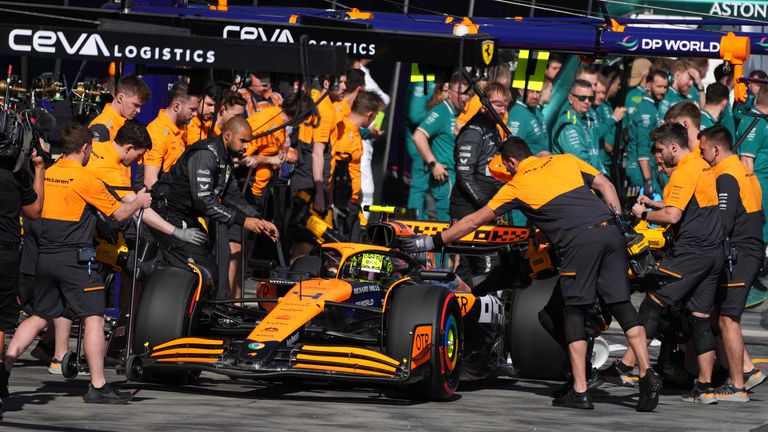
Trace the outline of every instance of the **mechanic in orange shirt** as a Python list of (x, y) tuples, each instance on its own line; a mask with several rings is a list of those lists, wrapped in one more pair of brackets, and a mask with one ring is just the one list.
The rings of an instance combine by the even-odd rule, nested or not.
[(332, 192), (334, 209), (338, 211), (334, 224), (342, 239), (346, 241), (360, 241), (360, 213), (362, 209), (360, 205), (361, 193), (361, 160), (363, 153), (363, 144), (359, 129), (369, 127), (379, 112), (384, 109), (385, 105), (381, 97), (375, 93), (367, 91), (362, 91), (357, 96), (352, 105), (351, 112), (338, 123), (331, 137), (332, 154), (329, 183)]
[(13, 364), (51, 320), (63, 316), (65, 305), (81, 318), (84, 328), (83, 345), (90, 372), (90, 386), (83, 398), (87, 403), (125, 404), (131, 399), (131, 392), (118, 392), (107, 384), (104, 373), (104, 320), (105, 304), (104, 283), (96, 265), (93, 243), (96, 220), (95, 209), (119, 221), (128, 220), (139, 208), (147, 208), (151, 203), (150, 194), (140, 191), (132, 202), (122, 204), (111, 195), (102, 182), (84, 168), (91, 154), (93, 134), (83, 126), (72, 125), (61, 133), (62, 156), (57, 163), (46, 171), (39, 248), (40, 257), (36, 270), (34, 314), (21, 323), (9, 345), (3, 364), (0, 368), (0, 394), (7, 394), (8, 378)]
[[(129, 119), (117, 132), (114, 141), (108, 142), (94, 142), (91, 151), (91, 156), (85, 168), (89, 172), (104, 183), (108, 191), (117, 199), (125, 203), (135, 200), (137, 195), (131, 187), (130, 176), (130, 167), (142, 157), (152, 146), (152, 141), (146, 127), (138, 122)], [(194, 228), (181, 229), (175, 227), (166, 221), (151, 208), (147, 208), (144, 213), (143, 220), (147, 225), (163, 233), (184, 241), (196, 244), (203, 244), (206, 240), (205, 234)], [(129, 248), (133, 246), (129, 239)]]
[[(205, 139), (211, 137), (210, 129), (213, 118), (213, 111), (211, 107), (215, 105), (215, 88), (210, 88), (206, 93), (204, 100), (201, 104), (201, 110), (186, 127), (185, 144), (188, 146)], [(238, 93), (227, 89), (222, 95), (221, 100), (216, 118), (216, 124), (214, 127), (213, 136), (218, 136), (221, 132), (221, 126), (234, 116), (242, 116), (246, 109), (246, 100)]]
[(168, 172), (173, 165), (183, 152), (186, 147), (183, 136), (184, 128), (197, 114), (200, 104), (200, 96), (189, 94), (189, 85), (184, 82), (177, 82), (171, 87), (168, 98), (169, 102), (167, 108), (160, 110), (157, 117), (148, 125), (147, 129), (152, 139), (152, 148), (143, 156), (143, 180), (146, 187), (151, 189), (162, 173)]
[(151, 98), (151, 91), (145, 82), (136, 75), (130, 75), (119, 79), (116, 88), (116, 94), (112, 102), (106, 104), (101, 113), (90, 122), (89, 127), (94, 135), (94, 140), (100, 142), (109, 142), (113, 140), (117, 132), (127, 120), (131, 120), (139, 114), (142, 106)]
[[(510, 137), (502, 143), (501, 150), (504, 165), (512, 177), (484, 207), (464, 217), (445, 231), (434, 236), (403, 239), (402, 249), (411, 252), (423, 252), (435, 250), (470, 233), (478, 227), (513, 209), (517, 208), (550, 239), (560, 256), (560, 285), (565, 304), (563, 308), (564, 336), (567, 343), (573, 377), (572, 387), (554, 398), (552, 406), (586, 409), (594, 408), (587, 386), (585, 365), (587, 348), (585, 327), (586, 311), (595, 305), (599, 292), (609, 311), (617, 319), (630, 345), (638, 355), (640, 363), (640, 397), (636, 407), (636, 411), (650, 411), (656, 408), (662, 383), (651, 367), (647, 349), (645, 329), (639, 315), (630, 302), (630, 288), (626, 273), (626, 244), (609, 208), (620, 209), (619, 197), (609, 179), (590, 165), (569, 154), (556, 155), (540, 158), (533, 156), (527, 144), (518, 137)], [(601, 201), (593, 191), (599, 192), (606, 202)]]
[(313, 199), (313, 208), (319, 213), (325, 213), (326, 209), (327, 181), (329, 175), (331, 150), (330, 145), (330, 136), (335, 123), (335, 111), (331, 99), (324, 93), (329, 92), (333, 78), (329, 76), (324, 76), (320, 78), (321, 88), (312, 90), (311, 95), (317, 106), (319, 118), (314, 116), (300, 125), (298, 135), (300, 155), (291, 180), (291, 188), (294, 195), (300, 191), (306, 191)]
[(356, 98), (360, 92), (364, 90), (365, 84), (365, 75), (360, 69), (347, 69), (345, 75), (340, 78), (338, 96), (341, 98), (336, 102), (334, 102), (334, 109), (336, 114), (335, 121), (336, 125), (352, 112), (351, 108)]
[(262, 72), (249, 72), (249, 81), (246, 81), (246, 86), (238, 90), (239, 94), (246, 100), (247, 104), (246, 109), (249, 117), (255, 113), (271, 106), (281, 106), (283, 103), (283, 97), (278, 93), (273, 91), (269, 74)]

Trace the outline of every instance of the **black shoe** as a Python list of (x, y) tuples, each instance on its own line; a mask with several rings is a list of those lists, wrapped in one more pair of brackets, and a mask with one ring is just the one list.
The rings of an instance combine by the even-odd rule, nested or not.
[(590, 374), (587, 378), (587, 387), (588, 391), (594, 390), (601, 386), (605, 381), (602, 377), (600, 373), (596, 368), (592, 368)]
[(636, 410), (639, 412), (649, 412), (654, 410), (658, 406), (659, 395), (663, 385), (663, 381), (657, 376), (655, 374), (653, 370), (649, 368), (646, 371), (646, 375), (639, 379), (639, 386), (640, 392), (638, 404), (636, 406)]
[(4, 363), (0, 363), (0, 398), (4, 398), (9, 396), (9, 388), (8, 390), (10, 372), (5, 367)]
[(631, 367), (628, 371), (624, 370), (626, 367), (620, 360), (616, 360), (610, 367), (602, 372), (603, 375), (616, 381), (621, 385), (631, 387), (636, 387), (638, 384), (639, 376), (633, 373), (633, 369)]
[(582, 409), (595, 409), (589, 392), (579, 393), (575, 392), (573, 389), (569, 389), (569, 391), (563, 395), (554, 399), (551, 405), (558, 407), (564, 407)]
[[(587, 391), (591, 391), (596, 389), (602, 385), (605, 381), (604, 380), (597, 369), (593, 368), (590, 375), (587, 378)], [(564, 396), (573, 386), (573, 382), (569, 373), (569, 378), (563, 386), (553, 392), (552, 397), (557, 398)]]
[(106, 384), (102, 387), (98, 389), (93, 387), (90, 383), (88, 391), (83, 397), (83, 399), (86, 403), (107, 404), (126, 404), (132, 399), (132, 393), (128, 392), (120, 392), (114, 389), (108, 384)]

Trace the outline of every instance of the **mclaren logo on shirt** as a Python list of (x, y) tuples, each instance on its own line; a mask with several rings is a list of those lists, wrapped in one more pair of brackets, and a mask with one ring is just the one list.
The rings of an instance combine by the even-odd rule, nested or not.
[(54, 55), (60, 53), (72, 55), (114, 58), (121, 59), (134, 59), (164, 61), (188, 62), (204, 64), (211, 64), (215, 62), (215, 51), (185, 48), (176, 48), (164, 46), (135, 45), (124, 43), (106, 43), (101, 35), (96, 33), (67, 33), (59, 31), (24, 29), (13, 29), (8, 34), (8, 46), (11, 50), (22, 53), (31, 52)]

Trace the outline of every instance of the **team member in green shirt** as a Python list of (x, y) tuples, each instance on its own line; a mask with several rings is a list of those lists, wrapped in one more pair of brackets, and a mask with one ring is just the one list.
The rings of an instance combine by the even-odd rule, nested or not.
[(430, 110), (425, 118), (414, 132), (413, 139), (417, 149), (426, 164), (429, 175), (429, 191), (435, 199), (436, 205), (437, 220), (444, 221), (450, 221), (449, 210), (451, 190), (455, 182), (454, 157), (453, 158), (455, 143), (454, 129), (459, 112), (459, 107), (464, 106), (468, 98), (464, 93), (467, 87), (460, 73), (454, 73), (449, 82), (449, 95), (447, 99)]
[(405, 136), (407, 152), (411, 158), (411, 186), (409, 192), (407, 208), (416, 210), (417, 218), (423, 218), (425, 196), (428, 189), (429, 174), (424, 170), (424, 161), (417, 150), (412, 138), (415, 130), (427, 115), (427, 104), (435, 89), (435, 75), (421, 75), (417, 64), (413, 64), (412, 67), (410, 83), (406, 100), (406, 127)]
[(657, 105), (659, 101), (663, 100), (668, 88), (668, 80), (666, 72), (655, 69), (649, 72), (643, 87), (645, 92), (640, 103), (635, 106), (630, 107), (627, 114), (628, 118), (628, 128), (629, 142), (627, 148), (627, 158), (625, 166), (629, 188), (644, 188), (644, 193), (649, 194), (654, 191), (661, 191), (658, 182), (654, 180), (652, 174), (655, 170), (655, 158), (651, 158), (651, 148), (653, 144), (650, 140), (649, 135), (661, 122)]
[[(741, 161), (747, 168), (749, 172), (753, 172), (759, 181), (762, 192), (762, 207), (764, 211), (768, 206), (768, 120), (763, 118), (759, 120), (755, 128), (747, 134), (742, 144), (738, 149)], [(757, 95), (756, 103), (751, 112), (755, 114), (765, 115), (768, 111), (768, 86), (761, 86)], [(751, 121), (745, 121), (751, 119), (751, 117), (745, 117), (744, 121), (741, 122), (738, 129), (738, 137), (741, 138), (745, 133)], [(768, 240), (768, 224), (764, 222), (762, 228), (764, 241)]]
[(599, 146), (600, 159), (607, 172), (611, 172), (610, 167), (612, 163), (611, 158), (615, 137), (616, 123), (622, 121), (627, 111), (626, 107), (618, 107), (614, 110), (608, 101), (610, 84), (604, 75), (600, 74), (596, 85), (594, 109), (597, 115), (597, 120), (598, 124), (597, 131)]
[(561, 113), (554, 125), (552, 140), (552, 151), (556, 154), (572, 154), (602, 172), (606, 171), (599, 157), (599, 144), (596, 131), (596, 119), (589, 114), (590, 110), (595, 98), (592, 86), (588, 81), (577, 79), (571, 88), (568, 98), (569, 103), (566, 110)]
[[(737, 125), (740, 125), (740, 123), (745, 116), (752, 108), (754, 106), (755, 98), (761, 87), (761, 84), (751, 83), (747, 83), (748, 96), (746, 102), (733, 104), (733, 116)], [(768, 74), (761, 70), (757, 69), (750, 72), (749, 77), (765, 80), (768, 80)]]
[(672, 66), (672, 71), (673, 81), (669, 86), (669, 91), (665, 94), (664, 98), (659, 104), (659, 118), (663, 118), (669, 108), (677, 103), (688, 100), (688, 94), (694, 82), (690, 72), (692, 68), (691, 64), (684, 60), (676, 60)]
[(707, 87), (704, 106), (701, 110), (701, 130), (703, 130), (716, 125), (719, 124), (718, 120), (722, 115), (726, 109), (728, 104), (729, 92), (728, 88), (724, 85), (720, 83), (713, 83)]
[(511, 135), (521, 138), (529, 147), (534, 155), (543, 151), (550, 151), (549, 137), (546, 129), (543, 123), (537, 115), (537, 111), (540, 102), (541, 92), (538, 91), (528, 90), (526, 100), (522, 101), (522, 96), (518, 96), (509, 112), (508, 117), (507, 125), (510, 130)]

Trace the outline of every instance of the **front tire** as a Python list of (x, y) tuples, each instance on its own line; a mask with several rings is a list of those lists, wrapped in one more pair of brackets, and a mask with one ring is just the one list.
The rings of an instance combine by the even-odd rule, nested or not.
[[(198, 275), (190, 270), (171, 267), (160, 267), (149, 276), (143, 288), (140, 302), (136, 310), (132, 346), (133, 354), (140, 354), (153, 347), (172, 340), (191, 335), (195, 314), (193, 304), (199, 281)], [(161, 368), (149, 366), (144, 368), (142, 380), (180, 384), (189, 384), (198, 374), (190, 370), (182, 369)]]
[[(461, 369), (463, 341), (463, 323), (459, 306), (453, 293), (443, 286), (435, 285), (403, 286), (397, 289), (392, 300), (387, 331), (387, 345), (389, 355), (400, 361), (411, 359), (411, 365), (417, 364), (411, 371), (411, 377), (422, 376), (421, 380), (407, 386), (407, 391), (414, 396), (431, 400), (442, 401), (450, 399), (454, 394), (459, 384)], [(431, 326), (430, 343), (413, 358), (416, 329), (422, 326)], [(422, 358), (429, 354), (429, 359)]]

